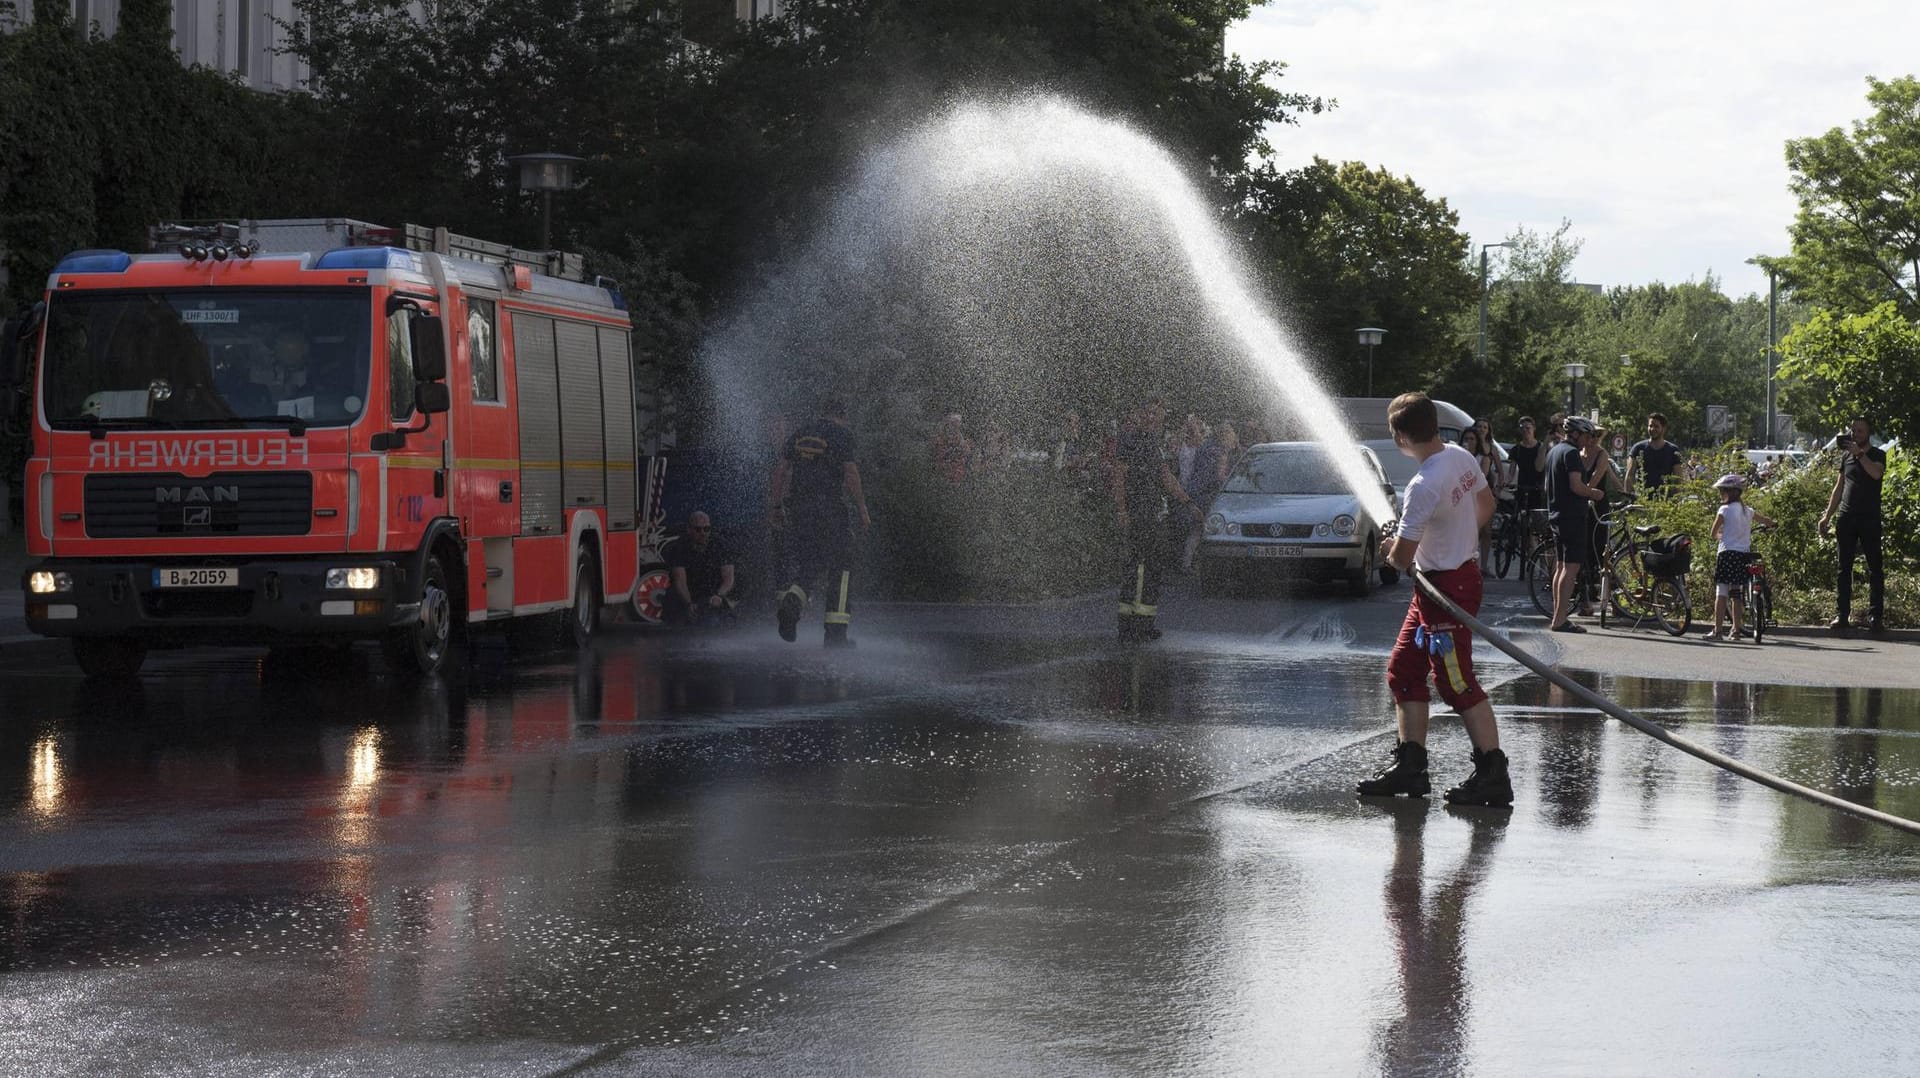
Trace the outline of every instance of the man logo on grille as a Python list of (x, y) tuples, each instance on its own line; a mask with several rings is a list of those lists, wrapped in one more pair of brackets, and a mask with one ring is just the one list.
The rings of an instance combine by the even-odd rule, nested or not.
[(239, 503), (241, 490), (238, 485), (216, 485), (211, 487), (203, 486), (155, 487), (155, 500), (157, 504), (173, 503), (178, 504)]

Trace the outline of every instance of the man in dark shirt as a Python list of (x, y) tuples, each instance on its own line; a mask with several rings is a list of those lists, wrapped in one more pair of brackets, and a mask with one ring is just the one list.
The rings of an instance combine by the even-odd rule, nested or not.
[(1554, 598), (1550, 629), (1561, 632), (1582, 633), (1586, 630), (1570, 621), (1572, 599), (1582, 567), (1598, 552), (1590, 552), (1591, 528), (1587, 510), (1591, 502), (1604, 499), (1603, 491), (1588, 484), (1582, 454), (1595, 437), (1593, 424), (1581, 416), (1568, 416), (1564, 422), (1564, 439), (1549, 452), (1546, 465), (1549, 518), (1554, 528), (1558, 562), (1553, 581)]
[(1538, 440), (1534, 419), (1523, 416), (1518, 423), (1519, 437), (1508, 453), (1515, 466), (1515, 488), (1518, 508), (1523, 511), (1538, 508), (1543, 497), (1546, 459), (1549, 451), (1548, 443)]
[(1849, 434), (1838, 441), (1841, 454), (1839, 471), (1827, 508), (1817, 524), (1822, 536), (1832, 527), (1838, 543), (1837, 614), (1828, 627), (1838, 635), (1846, 634), (1849, 624), (1853, 564), (1857, 555), (1864, 555), (1868, 573), (1870, 606), (1868, 628), (1876, 634), (1883, 630), (1884, 598), (1881, 491), (1886, 462), (1884, 451), (1871, 445), (1871, 425), (1866, 419), (1854, 419)]
[(710, 516), (704, 512), (697, 511), (690, 515), (685, 536), (667, 548), (666, 560), (671, 576), (671, 586), (663, 600), (667, 620), (674, 624), (694, 624), (708, 616), (729, 616), (736, 605), (734, 596), (735, 570), (733, 559), (725, 544), (714, 535)]
[(1162, 575), (1168, 548), (1158, 523), (1163, 496), (1172, 498), (1179, 506), (1176, 511), (1191, 518), (1196, 509), (1164, 457), (1165, 408), (1159, 396), (1152, 396), (1135, 409), (1118, 436), (1110, 487), (1127, 556), (1119, 603), (1119, 634), (1122, 642), (1148, 642), (1161, 635), (1154, 624)]
[(1649, 493), (1661, 490), (1671, 481), (1684, 457), (1684, 449), (1666, 440), (1668, 425), (1666, 417), (1657, 411), (1647, 417), (1647, 438), (1634, 444), (1629, 451), (1626, 485), (1630, 490), (1634, 488), (1636, 477), (1643, 478), (1645, 490)]
[(857, 442), (849, 426), (844, 402), (834, 398), (823, 404), (820, 417), (794, 432), (775, 468), (769, 492), (769, 514), (776, 529), (785, 523), (783, 587), (777, 596), (777, 617), (782, 640), (794, 641), (798, 622), (808, 601), (808, 590), (825, 575), (829, 586), (824, 638), (828, 647), (849, 646), (850, 595), (853, 537), (849, 522), (849, 502), (856, 511), (859, 531), (864, 532), (871, 526), (857, 462)]

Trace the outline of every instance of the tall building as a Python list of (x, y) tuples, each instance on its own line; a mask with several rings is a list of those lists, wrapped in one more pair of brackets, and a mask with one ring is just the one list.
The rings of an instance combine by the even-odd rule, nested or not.
[[(173, 44), (183, 65), (198, 65), (240, 78), (245, 84), (263, 91), (290, 90), (304, 86), (308, 73), (306, 64), (278, 51), (286, 46), (286, 26), (298, 19), (294, 0), (173, 0)], [(74, 24), (110, 37), (118, 31), (121, 0), (70, 0)], [(32, 22), (32, 0), (15, 0), (12, 15), (0, 14), (0, 31)]]
[(785, 5), (781, 0), (734, 0), (735, 4), (736, 18), (743, 20), (752, 20), (760, 18), (780, 16)]

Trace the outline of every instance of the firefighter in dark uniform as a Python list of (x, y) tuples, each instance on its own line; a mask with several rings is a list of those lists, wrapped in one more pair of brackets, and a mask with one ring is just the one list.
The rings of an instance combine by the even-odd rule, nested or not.
[(808, 589), (826, 580), (825, 643), (829, 646), (849, 646), (851, 568), (854, 540), (849, 518), (849, 503), (857, 513), (858, 529), (863, 533), (871, 526), (857, 463), (857, 442), (847, 422), (845, 403), (836, 399), (825, 402), (819, 418), (799, 428), (788, 439), (774, 470), (769, 493), (770, 518), (775, 528), (784, 530), (778, 579), (782, 585), (776, 596), (779, 631), (783, 641), (795, 641), (797, 625), (809, 599)]
[(1159, 638), (1160, 632), (1154, 627), (1161, 581), (1168, 554), (1165, 533), (1159, 520), (1163, 496), (1176, 502), (1175, 512), (1190, 516), (1198, 510), (1178, 482), (1164, 455), (1165, 406), (1158, 396), (1148, 398), (1133, 412), (1117, 439), (1111, 486), (1119, 527), (1125, 547), (1125, 568), (1119, 599), (1119, 636), (1123, 642), (1146, 642)]

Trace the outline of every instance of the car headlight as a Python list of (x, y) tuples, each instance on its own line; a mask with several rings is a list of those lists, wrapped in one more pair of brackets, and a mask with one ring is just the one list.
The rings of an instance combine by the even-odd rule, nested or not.
[(1345, 537), (1352, 536), (1356, 528), (1356, 519), (1350, 515), (1343, 514), (1335, 517), (1332, 523), (1332, 531), (1334, 535)]
[(28, 576), (28, 589), (30, 593), (40, 595), (69, 592), (74, 588), (71, 575), (65, 572), (35, 571)]
[(1330, 531), (1329, 525), (1325, 523), (1320, 523), (1315, 526), (1314, 531), (1315, 536), (1324, 537), (1328, 535)]
[(380, 569), (373, 567), (356, 567), (352, 568), (333, 568), (326, 571), (325, 588), (332, 590), (372, 590), (380, 587)]
[(1221, 534), (1225, 529), (1225, 520), (1223, 514), (1215, 513), (1206, 517), (1205, 528), (1207, 534), (1214, 535)]
[(1226, 533), (1231, 536), (1237, 536), (1241, 534), (1242, 530), (1241, 525), (1236, 522), (1229, 522), (1226, 526)]

